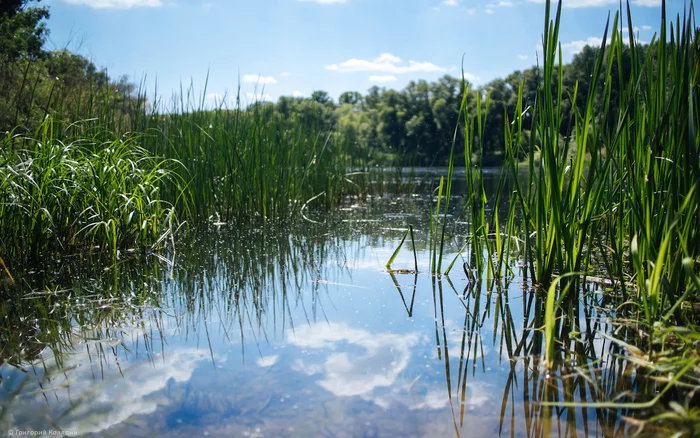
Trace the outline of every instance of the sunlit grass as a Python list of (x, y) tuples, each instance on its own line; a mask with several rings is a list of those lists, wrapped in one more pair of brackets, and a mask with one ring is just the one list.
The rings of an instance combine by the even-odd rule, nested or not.
[[(547, 295), (544, 317), (540, 322), (545, 334), (545, 356), (547, 368), (554, 369), (566, 354), (554, 345), (572, 331), (579, 331), (577, 314), (583, 285), (588, 275), (604, 275), (619, 289), (618, 322), (633, 321), (638, 346), (647, 356), (650, 374), (662, 372), (655, 358), (678, 363), (676, 378), (668, 380), (668, 387), (698, 388), (693, 376), (697, 362), (685, 360), (696, 344), (687, 342), (679, 351), (670, 347), (682, 339), (697, 339), (697, 317), (688, 301), (697, 301), (700, 291), (697, 277), (700, 264), (700, 156), (698, 148), (698, 80), (700, 76), (698, 33), (693, 24), (693, 3), (684, 16), (668, 23), (663, 2), (661, 8), (661, 30), (644, 51), (635, 38), (629, 6), (606, 23), (582, 108), (575, 107), (567, 120), (562, 103), (579, 101), (579, 83), (566, 90), (559, 33), (563, 3), (559, 1), (554, 10), (549, 0), (546, 5), (540, 84), (534, 106), (523, 109), (523, 83), (520, 87), (513, 117), (506, 114), (504, 170), (492, 214), (487, 214), (488, 200), (483, 188), (483, 167), (471, 158), (482, 137), (490, 96), (477, 93), (475, 109), (470, 114), (465, 91), (462, 106), (463, 122), (466, 134), (464, 152), (467, 177), (467, 231), (473, 241), (473, 262), (479, 273), (507, 278), (508, 266), (520, 262), (530, 277)], [(693, 411), (674, 408), (675, 415), (693, 415)], [(531, 119), (532, 131), (525, 133), (523, 119)], [(662, 400), (659, 396), (639, 408), (650, 406)], [(498, 210), (501, 203), (508, 203), (507, 214)], [(622, 31), (625, 14), (628, 33)], [(521, 149), (524, 140), (528, 140), (527, 151)]]
[(47, 118), (35, 138), (18, 138), (9, 134), (2, 141), (0, 152), (0, 227), (3, 231), (0, 241), (0, 251), (8, 260), (37, 262), (41, 257), (53, 252), (70, 253), (78, 251), (99, 252), (115, 257), (121, 249), (148, 248), (164, 241), (178, 230), (177, 205), (163, 200), (160, 191), (165, 184), (181, 190), (185, 183), (174, 170), (183, 167), (178, 161), (154, 157), (139, 145), (137, 137), (126, 137), (108, 142), (87, 139), (65, 142), (55, 135), (53, 121)]

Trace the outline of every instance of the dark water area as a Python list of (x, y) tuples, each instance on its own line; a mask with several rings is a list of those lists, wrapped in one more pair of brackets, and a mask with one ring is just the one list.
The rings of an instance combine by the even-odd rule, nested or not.
[[(568, 408), (544, 406), (539, 402), (608, 400), (625, 390), (644, 394), (646, 387), (637, 381), (632, 365), (614, 354), (622, 353), (601, 334), (611, 330), (599, 285), (592, 284), (582, 300), (579, 326), (586, 328), (561, 342), (566, 360), (552, 371), (542, 365), (544, 297), (524, 279), (517, 263), (509, 280), (473, 279), (463, 265), (467, 255), (457, 256), (467, 239), (458, 215), (460, 194), (457, 187), (445, 251), (445, 265), (458, 257), (450, 276), (430, 276), (429, 224), (430, 189), (409, 195), (350, 200), (331, 217), (313, 211), (300, 226), (246, 228), (215, 225), (173, 253), (128, 258), (106, 270), (65, 271), (55, 277), (66, 283), (25, 294), (15, 311), (18, 324), (2, 354), (0, 431), (65, 431), (67, 435), (104, 436), (366, 437), (607, 436), (630, 434), (630, 425), (621, 419), (635, 412), (586, 407)], [(407, 270), (391, 273), (384, 267), (410, 224), (416, 229), (417, 273), (412, 272), (414, 260), (410, 245), (405, 245), (392, 267)], [(22, 316), (22, 309), (37, 308), (42, 310)]]

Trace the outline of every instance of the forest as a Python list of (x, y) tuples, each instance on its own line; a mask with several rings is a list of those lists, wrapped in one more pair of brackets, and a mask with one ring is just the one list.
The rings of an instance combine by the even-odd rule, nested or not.
[[(15, 129), (31, 132), (49, 115), (71, 121), (95, 118), (107, 119), (116, 124), (130, 123), (135, 119), (149, 114), (197, 111), (249, 111), (254, 107), (269, 117), (310, 124), (333, 133), (347, 144), (350, 156), (370, 165), (427, 166), (445, 166), (454, 140), (458, 145), (464, 142), (464, 132), (460, 118), (460, 105), (467, 89), (467, 114), (476, 114), (476, 93), (480, 93), (480, 110), (485, 117), (484, 135), (479, 138), (474, 150), (484, 165), (500, 165), (504, 156), (504, 133), (508, 123), (514, 119), (519, 86), (523, 84), (524, 121), (521, 158), (528, 152), (530, 126), (527, 112), (534, 107), (538, 87), (543, 85), (544, 78), (539, 66), (514, 71), (505, 78), (498, 78), (478, 87), (462, 79), (446, 75), (434, 81), (412, 81), (401, 90), (373, 86), (364, 93), (357, 91), (345, 91), (336, 100), (325, 91), (317, 90), (308, 97), (281, 96), (276, 102), (256, 102), (243, 109), (189, 104), (181, 101), (165, 102), (162, 96), (148, 94), (144, 81), (124, 76), (115, 78), (83, 56), (65, 49), (49, 50), (44, 48), (47, 31), (44, 21), (50, 16), (47, 8), (22, 8), (26, 1), (15, 0), (3, 3), (0, 40), (0, 131), (5, 132)], [(570, 136), (574, 105), (581, 111), (586, 103), (590, 79), (600, 48), (586, 45), (570, 62), (555, 68), (551, 88), (557, 89), (560, 79), (563, 87), (561, 137)], [(629, 78), (630, 60), (628, 51), (621, 53), (621, 63), (613, 63), (610, 76), (615, 91), (618, 80)], [(609, 102), (595, 101), (596, 108), (607, 105), (610, 124), (617, 118), (619, 99), (613, 95)], [(636, 49), (644, 58), (649, 48), (640, 44)], [(199, 102), (202, 96), (191, 96), (191, 88), (187, 98)], [(622, 76), (618, 74), (618, 64), (623, 66)], [(602, 80), (597, 86), (601, 91), (605, 84)], [(575, 86), (577, 101), (572, 102)]]

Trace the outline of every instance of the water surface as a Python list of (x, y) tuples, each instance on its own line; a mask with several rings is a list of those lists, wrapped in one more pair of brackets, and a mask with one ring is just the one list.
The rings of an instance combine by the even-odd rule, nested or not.
[[(544, 298), (521, 277), (517, 264), (509, 280), (472, 279), (460, 256), (449, 276), (430, 276), (427, 196), (385, 196), (379, 199), (349, 200), (334, 219), (310, 214), (319, 223), (295, 227), (248, 227), (214, 226), (177, 252), (125, 260), (107, 270), (61, 277), (70, 279), (70, 286), (24, 299), (45, 304), (45, 311), (20, 327), (24, 351), (18, 364), (6, 350), (7, 363), (1, 368), (4, 428), (23, 430), (64, 430), (92, 436), (229, 436), (257, 437), (288, 436), (370, 437), (505, 436), (605, 436), (627, 433), (620, 416), (632, 413), (589, 408), (550, 408), (537, 402), (558, 400), (591, 401), (608, 398), (637, 384), (629, 364), (610, 355), (618, 351), (598, 333), (608, 329), (606, 317), (596, 318), (602, 303), (595, 284), (590, 285), (590, 305), (582, 306), (582, 333), (564, 340), (566, 362), (549, 373), (541, 365)], [(406, 244), (392, 267), (406, 269), (392, 274), (384, 267), (410, 223), (416, 228), (418, 272), (414, 273), (410, 244)], [(450, 222), (444, 266), (453, 260), (466, 240), (456, 211)], [(51, 323), (62, 315), (70, 320)]]

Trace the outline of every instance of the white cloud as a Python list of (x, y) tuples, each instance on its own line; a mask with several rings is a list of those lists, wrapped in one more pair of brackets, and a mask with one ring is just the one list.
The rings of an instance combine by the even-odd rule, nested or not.
[(274, 365), (278, 360), (279, 359), (279, 355), (269, 355), (271, 356), (266, 356), (258, 358), (256, 362), (256, 366), (257, 365), (260, 367), (270, 367)]
[(445, 0), (440, 3), (447, 6), (449, 6), (453, 7), (457, 6), (457, 1), (455, 0)]
[[(563, 0), (563, 6), (573, 8), (598, 7), (613, 4), (619, 4), (619, 0)], [(528, 0), (529, 2), (534, 3), (545, 3), (547, 0)]]
[(400, 63), (401, 59), (400, 58), (395, 56), (388, 53), (384, 53), (379, 56), (379, 57), (375, 59), (375, 62), (380, 63), (385, 63), (383, 62), (392, 63)]
[[(596, 37), (589, 37), (584, 40), (575, 40), (561, 44), (562, 51), (566, 54), (576, 54), (582, 51), (585, 46), (600, 47), (602, 43), (602, 38)], [(535, 48), (538, 53), (543, 50), (542, 44), (538, 44)], [(607, 44), (611, 44), (611, 37), (608, 37)]]
[(293, 73), (285, 71), (280, 74), (283, 77), (289, 76)]
[(488, 14), (494, 14), (494, 10), (489, 8), (484, 11)]
[(563, 51), (570, 54), (575, 54), (581, 52), (584, 47), (587, 46), (600, 47), (602, 42), (602, 38), (596, 37), (589, 37), (585, 40), (576, 40), (566, 43), (562, 43), (561, 46)]
[(292, 92), (292, 96), (295, 97), (304, 97), (304, 93), (300, 92), (302, 91), (295, 90)]
[(272, 97), (268, 94), (264, 93), (246, 93), (247, 98), (250, 102), (254, 102), (273, 101)]
[(241, 80), (245, 83), (254, 83), (262, 85), (273, 84), (277, 83), (277, 81), (274, 77), (270, 76), (264, 76), (252, 74), (245, 74)]
[[(458, 401), (471, 408), (482, 407), (494, 398), (490, 395), (494, 392), (492, 385), (478, 382), (468, 382), (465, 387), (465, 398)], [(429, 388), (425, 392), (424, 396), (415, 400), (411, 400), (409, 407), (412, 410), (437, 410), (446, 408), (449, 404), (450, 400), (443, 391)]]
[[(110, 391), (107, 384), (90, 399), (90, 403), (80, 405), (73, 413), (77, 421), (67, 424), (66, 429), (79, 431), (83, 433), (95, 433), (105, 430), (115, 424), (120, 423), (133, 415), (144, 415), (155, 411), (159, 405), (148, 396), (165, 388), (170, 380), (180, 383), (189, 381), (195, 368), (202, 362), (206, 362), (208, 357), (197, 349), (174, 350), (165, 361), (153, 361), (153, 366), (143, 366), (139, 368), (139, 372), (132, 372), (125, 376)], [(99, 412), (103, 409), (109, 411), (107, 415), (98, 415), (88, 416), (89, 413)], [(75, 383), (71, 387), (72, 392), (77, 389)]]
[(481, 78), (480, 77), (469, 73), (468, 72), (464, 72), (463, 74), (463, 78), (467, 80), (472, 82), (477, 81)]
[(529, 56), (527, 55), (519, 54), (518, 57), (520, 60), (528, 60), (529, 58)]
[(512, 1), (499, 1), (496, 3), (487, 4), (486, 6), (490, 8), (497, 7), (511, 7), (515, 5)]
[(70, 4), (77, 4), (84, 5), (95, 8), (107, 8), (128, 9), (134, 7), (158, 7), (163, 6), (163, 2), (160, 0), (63, 0)]
[(209, 92), (211, 93), (207, 93), (204, 100), (218, 102), (222, 100), (224, 96), (222, 94), (214, 92)]
[(321, 4), (325, 4), (342, 3), (346, 3), (346, 0), (300, 0), (298, 1), (307, 2), (313, 2)]
[(652, 26), (646, 25), (642, 25), (641, 28), (642, 30), (647, 31), (651, 31), (653, 29)]
[[(599, 7), (611, 5), (619, 5), (619, 0), (563, 0), (563, 7), (574, 8)], [(661, 6), (661, 0), (632, 0), (632, 4), (637, 6), (652, 7)], [(535, 3), (545, 3), (547, 0), (528, 0), (528, 2)]]
[(228, 95), (215, 92), (210, 92), (205, 95), (205, 101), (210, 108), (224, 108), (231, 107), (236, 105), (235, 99)]
[[(167, 355), (156, 355), (152, 361), (136, 363), (129, 367), (129, 373), (123, 372), (118, 363), (107, 354), (98, 359), (99, 365), (93, 364), (85, 343), (60, 366), (67, 372), (58, 373), (42, 383), (41, 391), (37, 391), (36, 395), (23, 404), (23, 410), (45, 405), (44, 393), (50, 391), (55, 394), (57, 403), (64, 406), (66, 416), (61, 419), (63, 430), (73, 430), (78, 434), (97, 434), (134, 416), (145, 415), (155, 412), (159, 407), (159, 402), (154, 395), (162, 391), (170, 384), (187, 384), (198, 367), (212, 360), (207, 352), (191, 348), (172, 349)], [(103, 384), (95, 383), (95, 365), (99, 369), (103, 380)], [(55, 364), (55, 357), (44, 357), (42, 362), (50, 366)], [(225, 362), (225, 357), (216, 357), (216, 362)], [(72, 400), (78, 400), (74, 406)]]
[(388, 82), (392, 82), (398, 80), (395, 76), (391, 75), (373, 75), (369, 77), (370, 82), (384, 83)]
[(390, 74), (401, 74), (413, 72), (447, 72), (446, 68), (441, 67), (429, 62), (418, 62), (411, 59), (407, 65), (399, 65), (403, 63), (400, 58), (388, 53), (384, 53), (374, 60), (365, 60), (353, 58), (338, 64), (332, 64), (325, 67), (327, 70), (343, 72), (358, 72), (373, 71)]

